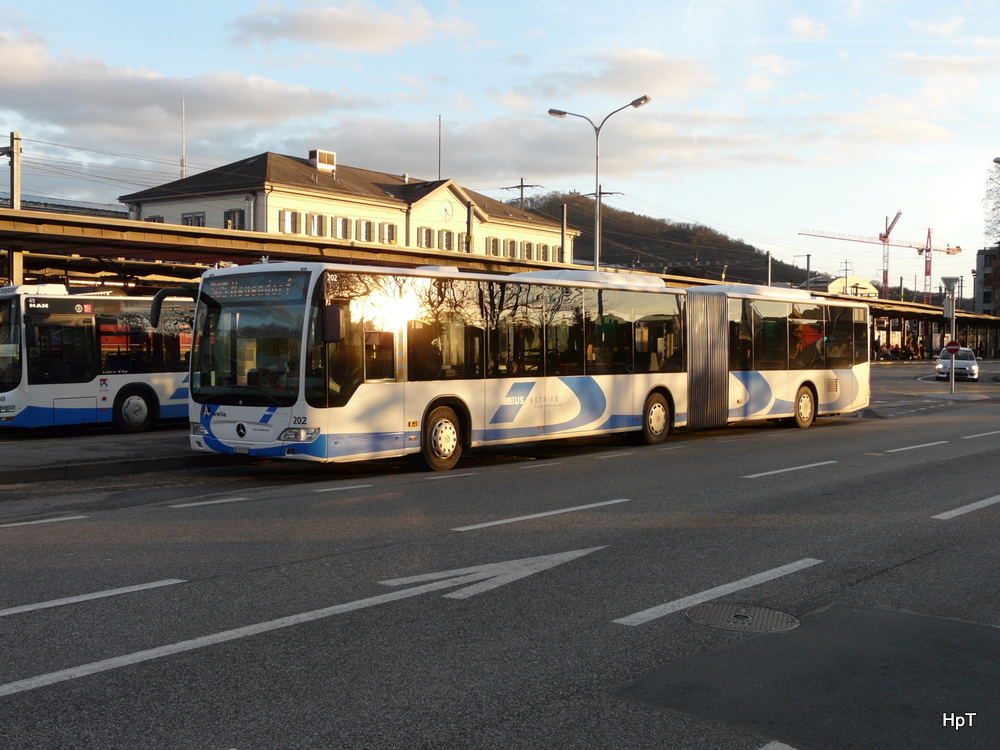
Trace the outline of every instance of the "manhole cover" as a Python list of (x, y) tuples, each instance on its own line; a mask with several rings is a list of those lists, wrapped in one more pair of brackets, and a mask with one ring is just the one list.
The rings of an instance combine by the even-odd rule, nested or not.
[(746, 632), (772, 632), (790, 630), (798, 627), (800, 623), (798, 619), (787, 613), (759, 606), (733, 603), (716, 602), (697, 605), (684, 611), (684, 615), (694, 622), (722, 629)]

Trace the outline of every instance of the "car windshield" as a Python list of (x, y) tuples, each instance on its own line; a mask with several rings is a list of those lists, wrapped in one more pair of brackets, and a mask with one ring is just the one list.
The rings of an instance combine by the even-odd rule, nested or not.
[[(960, 349), (958, 353), (955, 355), (955, 359), (960, 361), (963, 360), (969, 360), (973, 361), (977, 358), (971, 349)], [(942, 350), (938, 358), (945, 361), (950, 361), (951, 355), (946, 350)]]

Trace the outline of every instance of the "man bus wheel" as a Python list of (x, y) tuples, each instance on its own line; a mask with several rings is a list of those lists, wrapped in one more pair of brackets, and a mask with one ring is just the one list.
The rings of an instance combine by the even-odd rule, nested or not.
[(137, 433), (146, 431), (155, 426), (158, 409), (158, 405), (154, 397), (141, 388), (123, 388), (115, 399), (113, 414), (113, 422), (115, 427), (119, 432), (128, 433)]
[(450, 470), (456, 465), (462, 453), (462, 437), (460, 424), (454, 410), (449, 407), (441, 406), (432, 410), (424, 424), (421, 444), (420, 461), (425, 468), (436, 471)]

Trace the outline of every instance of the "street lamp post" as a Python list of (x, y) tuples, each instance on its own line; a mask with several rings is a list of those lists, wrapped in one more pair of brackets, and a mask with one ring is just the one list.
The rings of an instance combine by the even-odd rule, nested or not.
[(637, 108), (644, 105), (650, 101), (650, 97), (644, 95), (621, 107), (611, 112), (597, 125), (587, 116), (556, 109), (549, 109), (548, 114), (555, 117), (573, 116), (586, 120), (594, 129), (596, 142), (595, 157), (595, 209), (594, 232), (594, 270), (599, 271), (601, 240), (601, 197), (600, 174), (600, 134), (604, 125), (611, 116), (629, 107)]
[[(942, 277), (941, 279), (946, 291), (946, 296), (943, 302), (943, 311), (945, 318), (950, 321), (950, 334), (949, 343), (956, 341), (956, 301), (955, 296), (956, 286), (959, 281), (959, 277)], [(950, 394), (955, 394), (955, 370), (956, 358), (955, 353), (951, 353), (950, 374)]]

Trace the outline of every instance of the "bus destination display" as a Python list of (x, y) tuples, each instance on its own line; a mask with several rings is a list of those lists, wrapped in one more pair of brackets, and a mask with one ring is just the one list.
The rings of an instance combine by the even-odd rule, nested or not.
[(202, 287), (204, 293), (216, 300), (297, 301), (305, 299), (308, 274), (300, 273), (288, 273), (278, 274), (256, 273), (252, 274), (204, 279)]

